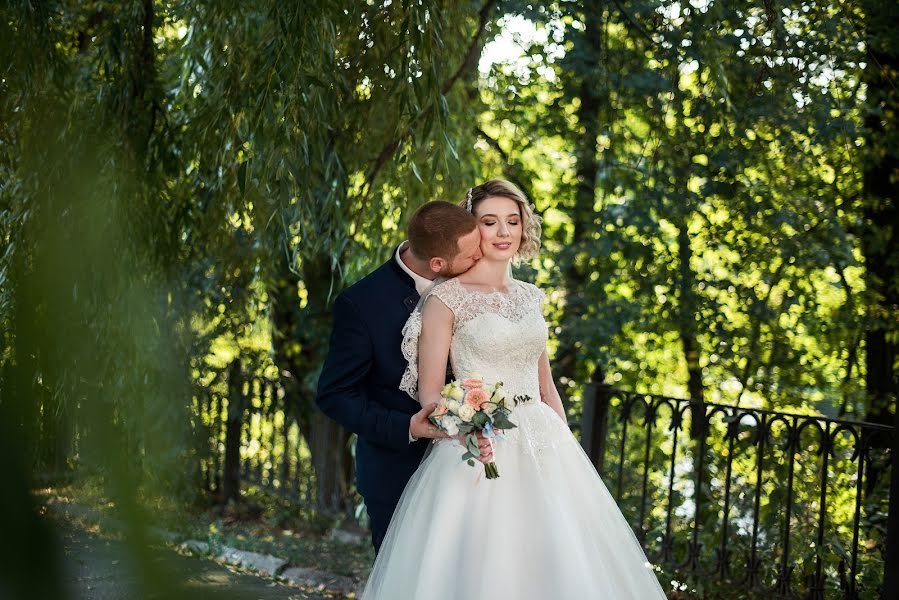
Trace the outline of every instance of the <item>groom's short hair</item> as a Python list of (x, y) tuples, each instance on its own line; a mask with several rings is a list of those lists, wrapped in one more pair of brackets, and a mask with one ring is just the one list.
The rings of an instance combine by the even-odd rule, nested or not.
[(445, 201), (433, 201), (425, 204), (415, 211), (410, 220), (407, 231), (411, 251), (416, 257), (426, 260), (437, 257), (452, 260), (459, 252), (458, 239), (477, 228), (476, 218), (464, 208)]

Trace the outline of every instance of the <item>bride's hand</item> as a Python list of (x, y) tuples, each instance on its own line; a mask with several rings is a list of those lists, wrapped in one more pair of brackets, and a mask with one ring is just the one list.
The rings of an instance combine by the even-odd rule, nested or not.
[(417, 439), (425, 438), (436, 439), (440, 439), (449, 437), (446, 433), (437, 428), (434, 424), (429, 421), (428, 417), (433, 413), (436, 408), (436, 403), (432, 403), (425, 406), (417, 413), (411, 417), (410, 426), (410, 432), (413, 437)]
[[(485, 437), (481, 431), (477, 431), (476, 434), (480, 456), (478, 460), (485, 464), (490, 463), (493, 459), (493, 449), (489, 439)], [(453, 437), (455, 438), (463, 448), (467, 447), (467, 439), (470, 434), (468, 433), (461, 433)]]
[(493, 447), (489, 438), (485, 437), (482, 432), (478, 431), (477, 433), (478, 445), (480, 452), (480, 457), (479, 459), (482, 463), (487, 464), (493, 460)]

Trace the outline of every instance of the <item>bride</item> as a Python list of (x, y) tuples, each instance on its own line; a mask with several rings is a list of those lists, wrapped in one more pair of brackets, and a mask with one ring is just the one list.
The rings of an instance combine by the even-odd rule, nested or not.
[(510, 262), (535, 256), (539, 248), (540, 225), (525, 196), (511, 183), (496, 179), (470, 189), (465, 204), (478, 220), (483, 258), (468, 272), (434, 285), (405, 327), (403, 349), (409, 364), (401, 387), (426, 406), (438, 401), (445, 382), (447, 359), (457, 379), (477, 375), (486, 383), (502, 382), (507, 394), (530, 397), (512, 410), (511, 419), (517, 426), (494, 443), (493, 458), (501, 477), (488, 481), (480, 464), (473, 468), (461, 458), (466, 450), (454, 439), (436, 440), (404, 490), (363, 594), (363, 600), (443, 600), (514, 599), (518, 600), (659, 599), (666, 598), (637, 540), (602, 481), (568, 428), (559, 394), (554, 386), (546, 351), (548, 328), (542, 316), (543, 293), (535, 286), (511, 278)]

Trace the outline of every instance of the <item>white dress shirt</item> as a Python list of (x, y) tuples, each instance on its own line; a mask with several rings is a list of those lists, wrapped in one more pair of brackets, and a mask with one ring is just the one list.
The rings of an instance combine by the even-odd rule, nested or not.
[[(401, 257), (401, 254), (408, 249), (409, 243), (407, 239), (398, 247), (395, 255), (395, 259), (400, 268), (412, 278), (415, 284), (416, 291), (421, 295), (432, 285), (433, 281), (426, 278), (412, 271), (404, 262)], [(410, 418), (409, 441), (410, 444), (418, 440), (416, 438), (411, 435), (411, 420)]]
[(402, 270), (410, 276), (414, 281), (417, 292), (421, 295), (430, 287), (433, 281), (424, 277), (411, 270), (404, 262), (401, 257), (401, 254), (408, 249), (409, 243), (408, 241), (404, 241), (397, 249), (395, 256), (395, 260)]

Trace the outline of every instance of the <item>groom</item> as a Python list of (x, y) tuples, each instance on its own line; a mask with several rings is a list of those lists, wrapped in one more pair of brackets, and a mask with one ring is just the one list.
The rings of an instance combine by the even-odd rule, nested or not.
[(393, 513), (407, 482), (420, 463), (428, 444), (423, 438), (447, 437), (429, 424), (428, 417), (435, 406), (422, 407), (398, 387), (407, 364), (401, 352), (402, 328), (423, 293), (437, 276), (451, 277), (467, 271), (480, 257), (480, 236), (474, 216), (463, 208), (446, 202), (436, 201), (424, 205), (413, 214), (407, 230), (408, 238), (386, 263), (339, 295), (334, 303), (334, 319), (329, 351), (319, 381), (316, 401), (322, 412), (358, 436), (356, 448), (357, 487), (365, 502), (371, 525), (372, 540), (377, 553), (380, 548)]

